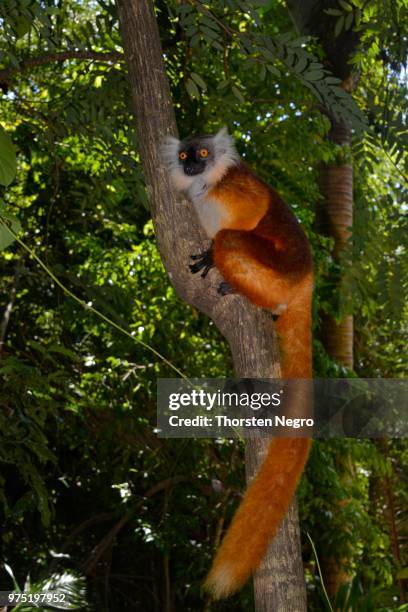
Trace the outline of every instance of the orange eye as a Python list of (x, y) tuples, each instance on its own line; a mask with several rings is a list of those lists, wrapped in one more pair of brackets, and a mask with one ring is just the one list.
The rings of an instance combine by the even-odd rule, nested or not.
[(201, 149), (199, 153), (200, 153), (200, 157), (203, 158), (207, 158), (209, 153), (208, 149), (202, 148), (204, 149)]
[(187, 158), (187, 154), (183, 151), (179, 153), (179, 158), (182, 162), (183, 161)]

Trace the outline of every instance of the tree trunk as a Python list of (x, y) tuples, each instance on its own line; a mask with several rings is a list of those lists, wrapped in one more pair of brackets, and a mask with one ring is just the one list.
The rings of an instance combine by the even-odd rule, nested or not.
[[(398, 531), (398, 519), (397, 521), (398, 512), (396, 505), (394, 490), (395, 472), (394, 466), (389, 451), (389, 443), (387, 439), (378, 439), (375, 442), (379, 451), (384, 457), (388, 465), (389, 470), (379, 476), (381, 492), (385, 503), (381, 503), (381, 511), (387, 523), (391, 542), (391, 548), (396, 569), (404, 568), (401, 552), (400, 539), (400, 535)], [(399, 588), (400, 600), (401, 604), (407, 603), (406, 590), (406, 579), (397, 579)]]
[[(191, 276), (187, 266), (190, 254), (202, 252), (205, 239), (199, 228), (191, 206), (175, 195), (170, 186), (167, 174), (159, 160), (159, 144), (167, 134), (177, 135), (177, 128), (164, 66), (158, 29), (151, 0), (117, 0), (117, 5), (137, 126), (139, 146), (158, 245), (166, 270), (172, 283), (180, 297), (212, 318), (230, 344), (237, 377), (276, 377), (279, 372), (277, 345), (271, 315), (255, 307), (242, 297), (235, 295), (220, 298), (215, 291), (221, 277), (214, 270), (205, 280)], [(306, 599), (296, 511), (293, 505), (276, 539), (270, 547), (256, 578), (255, 596), (257, 612), (302, 612), (306, 610)], [(258, 463), (265, 445), (254, 441), (247, 445), (247, 460), (250, 467)], [(292, 603), (292, 592), (296, 598), (296, 603)]]
[[(349, 163), (342, 163), (337, 165), (322, 165), (320, 172), (320, 188), (323, 198), (318, 207), (318, 220), (320, 228), (325, 235), (334, 238), (333, 258), (340, 264), (342, 252), (347, 248), (347, 244), (352, 234), (353, 214), (353, 166)], [(353, 365), (353, 315), (348, 315), (338, 322), (332, 316), (326, 315), (322, 319), (322, 340), (329, 355), (338, 363), (352, 369)], [(351, 581), (353, 577), (345, 568), (348, 564), (347, 558), (327, 557), (322, 555), (322, 567), (327, 591), (330, 598), (334, 599), (342, 585)], [(351, 145), (351, 133), (349, 128), (332, 120), (332, 127), (328, 137), (331, 141), (340, 146)], [(351, 477), (350, 465), (350, 458), (348, 454), (341, 453), (335, 458), (340, 478), (348, 485)], [(333, 296), (333, 300), (341, 299), (342, 287), (342, 274), (340, 268), (340, 274), (335, 287), (336, 292)], [(342, 500), (338, 502), (340, 508), (347, 504), (347, 500)], [(332, 508), (335, 513), (337, 508)]]
[[(339, 261), (341, 254), (346, 248), (352, 233), (353, 215), (353, 167), (349, 162), (337, 165), (322, 165), (320, 172), (320, 187), (323, 199), (318, 208), (319, 225), (324, 234), (334, 238), (334, 246), (333, 255), (335, 260)], [(338, 323), (331, 317), (325, 317), (323, 323), (323, 341), (330, 356), (337, 362), (351, 369), (353, 368), (353, 315), (348, 315)], [(349, 128), (333, 121), (332, 128), (328, 136), (329, 140), (340, 146), (351, 145), (351, 133)], [(337, 287), (339, 296), (341, 292), (341, 273)]]

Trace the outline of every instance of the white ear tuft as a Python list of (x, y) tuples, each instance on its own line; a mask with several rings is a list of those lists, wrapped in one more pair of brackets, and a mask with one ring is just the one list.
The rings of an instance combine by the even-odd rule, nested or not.
[(178, 159), (178, 152), (180, 141), (176, 138), (171, 136), (167, 136), (164, 140), (160, 147), (160, 156), (163, 163), (170, 169), (177, 165)]
[(168, 136), (164, 139), (164, 143), (171, 144), (175, 144), (179, 145), (181, 141), (175, 137), (171, 136)]
[(219, 130), (219, 131), (214, 137), (214, 142), (216, 154), (216, 158), (218, 163), (228, 161), (230, 165), (238, 161), (239, 157), (235, 147), (234, 140), (232, 136), (228, 134), (228, 130), (226, 126), (225, 126)]
[(218, 132), (215, 136), (216, 139), (222, 139), (228, 136), (228, 130), (227, 126), (223, 126)]

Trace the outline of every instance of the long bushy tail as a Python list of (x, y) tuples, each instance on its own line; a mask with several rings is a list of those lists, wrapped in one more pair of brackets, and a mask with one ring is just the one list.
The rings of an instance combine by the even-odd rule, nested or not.
[(216, 556), (213, 565), (204, 585), (216, 599), (228, 596), (242, 586), (259, 565), (271, 539), (276, 533), (280, 524), (288, 509), (306, 462), (311, 442), (309, 438), (275, 438), (270, 444), (267, 456), (257, 476), (248, 489)]
[[(242, 502), (217, 553), (204, 586), (215, 599), (226, 597), (241, 587), (260, 564), (270, 542), (276, 533), (288, 509), (305, 466), (312, 440), (305, 438), (283, 438), (274, 438), (270, 444), (267, 455), (256, 477), (246, 492)], [(278, 321), (277, 330), (281, 337), (281, 345), (283, 360), (283, 378), (311, 378), (310, 314), (306, 309), (299, 310), (293, 319), (293, 313), (283, 314)], [(307, 410), (308, 400), (294, 392), (295, 404), (300, 401)], [(296, 406), (288, 406), (294, 408), (296, 413)]]

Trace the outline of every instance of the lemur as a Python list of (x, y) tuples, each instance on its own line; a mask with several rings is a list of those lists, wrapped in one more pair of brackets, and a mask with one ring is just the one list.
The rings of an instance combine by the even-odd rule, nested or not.
[[(313, 278), (311, 250), (305, 234), (291, 210), (279, 195), (253, 172), (239, 157), (232, 138), (224, 127), (214, 136), (190, 137), (182, 141), (170, 137), (163, 146), (162, 153), (174, 187), (190, 199), (197, 213), (199, 220), (212, 244), (204, 253), (192, 256), (191, 273), (202, 272), (203, 278), (214, 265), (224, 278), (218, 289), (221, 295), (233, 292), (245, 295), (255, 306), (272, 310), (278, 335), (282, 362), (282, 377), (303, 379), (312, 377), (311, 350), (311, 305)], [(271, 440), (266, 458), (258, 474), (249, 487), (216, 556), (204, 586), (217, 598), (226, 597), (242, 586), (259, 565), (289, 506), (308, 457), (311, 439), (282, 437)]]

